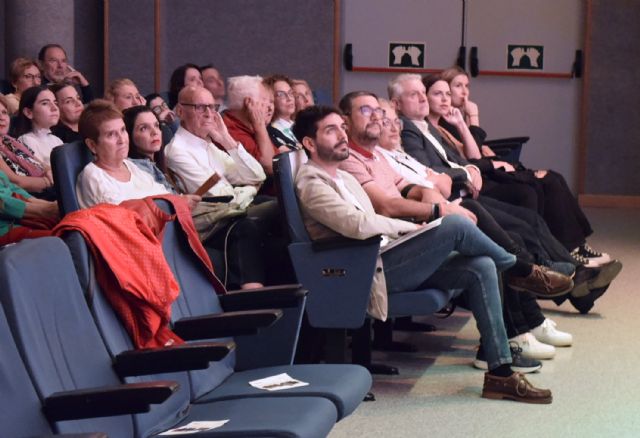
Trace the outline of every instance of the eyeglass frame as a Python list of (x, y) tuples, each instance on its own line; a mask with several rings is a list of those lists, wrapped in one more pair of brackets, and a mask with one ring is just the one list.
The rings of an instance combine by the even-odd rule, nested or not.
[(404, 125), (402, 120), (398, 118), (394, 120), (392, 120), (388, 117), (383, 117), (382, 119), (382, 123), (383, 127), (388, 127), (392, 124), (396, 126), (400, 131), (403, 129)]
[[(385, 110), (381, 107), (375, 108), (375, 109), (369, 105), (363, 105), (358, 108), (358, 110), (363, 116), (367, 117), (371, 117), (372, 114), (376, 113), (377, 116), (382, 119), (386, 116), (386, 110)], [(344, 114), (349, 115), (353, 113), (351, 112), (349, 112)]]
[(218, 111), (219, 105), (214, 103), (215, 104), (200, 104), (186, 103), (180, 102), (179, 104), (183, 106), (192, 107), (196, 113), (200, 114), (204, 114), (206, 110), (207, 109), (208, 109), (213, 113)]

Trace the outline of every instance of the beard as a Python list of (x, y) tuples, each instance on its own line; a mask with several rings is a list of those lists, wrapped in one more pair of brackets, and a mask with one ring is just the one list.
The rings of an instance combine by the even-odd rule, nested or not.
[[(332, 161), (334, 162), (339, 161), (343, 161), (349, 157), (349, 150), (346, 141), (340, 141), (334, 145), (330, 148), (321, 147), (317, 148), (318, 157), (325, 161)], [(344, 150), (338, 150), (343, 147), (344, 147)]]

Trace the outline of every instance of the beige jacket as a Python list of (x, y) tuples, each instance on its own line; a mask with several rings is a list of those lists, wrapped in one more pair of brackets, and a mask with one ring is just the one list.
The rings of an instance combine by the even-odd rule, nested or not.
[[(354, 177), (348, 173), (340, 170), (337, 171), (347, 188), (355, 197), (364, 210), (364, 212), (342, 197), (336, 183), (330, 175), (311, 161), (301, 167), (297, 174), (295, 183), (305, 225), (310, 237), (315, 240), (340, 235), (355, 239), (365, 239), (377, 235), (385, 235), (391, 238), (397, 238), (401, 234), (416, 230), (416, 225), (406, 221), (389, 218), (376, 214), (372, 205), (366, 193)], [(386, 284), (382, 267), (382, 259), (378, 257), (368, 310), (372, 317), (385, 321), (388, 314)]]

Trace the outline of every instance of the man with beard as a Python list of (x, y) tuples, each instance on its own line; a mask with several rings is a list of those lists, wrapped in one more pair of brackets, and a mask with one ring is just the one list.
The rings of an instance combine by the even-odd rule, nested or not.
[[(371, 293), (392, 293), (426, 287), (464, 290), (484, 342), (489, 371), (485, 375), (482, 397), (513, 400), (532, 403), (552, 403), (551, 391), (534, 388), (521, 373), (511, 371), (512, 360), (502, 317), (496, 270), (508, 269), (516, 259), (493, 242), (474, 225), (469, 214), (454, 214), (445, 207), (444, 216), (439, 226), (416, 235), (381, 254), (383, 269)], [(382, 234), (388, 240), (421, 229), (421, 225), (377, 214), (367, 194), (353, 176), (339, 169), (340, 164), (349, 157), (350, 150), (344, 122), (340, 112), (334, 108), (312, 106), (298, 113), (293, 130), (310, 156), (310, 161), (301, 167), (296, 176), (296, 190), (300, 200), (305, 226), (313, 240), (340, 235), (356, 239), (363, 239)], [(424, 219), (435, 219), (440, 213), (423, 207), (430, 212), (421, 214)]]

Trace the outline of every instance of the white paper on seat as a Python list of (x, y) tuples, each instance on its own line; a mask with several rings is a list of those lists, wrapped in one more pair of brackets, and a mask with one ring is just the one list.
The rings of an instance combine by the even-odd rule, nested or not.
[(212, 421), (194, 421), (187, 424), (164, 432), (158, 435), (163, 436), (170, 436), (192, 434), (207, 431), (218, 428), (225, 424), (230, 420), (226, 420)]
[(287, 389), (304, 386), (308, 386), (309, 383), (300, 381), (291, 377), (286, 373), (280, 374), (265, 378), (252, 381), (249, 382), (250, 385), (259, 389), (263, 389), (269, 391), (274, 391)]

